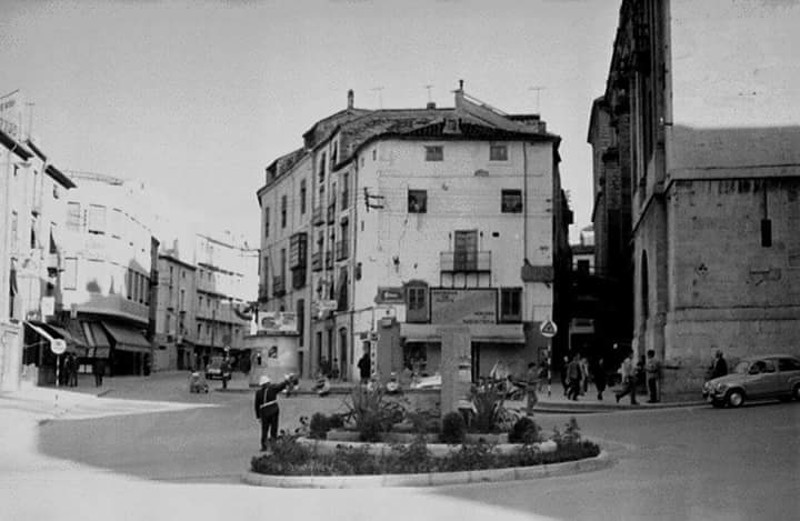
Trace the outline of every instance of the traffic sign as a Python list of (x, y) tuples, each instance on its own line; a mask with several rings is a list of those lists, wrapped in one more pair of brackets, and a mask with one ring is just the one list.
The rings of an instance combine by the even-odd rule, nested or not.
[(544, 337), (549, 338), (553, 338), (557, 333), (558, 329), (555, 323), (552, 320), (548, 319), (542, 323), (540, 327), (540, 332)]
[(52, 339), (50, 346), (52, 352), (57, 355), (61, 355), (66, 351), (67, 347), (65, 340), (61, 339)]

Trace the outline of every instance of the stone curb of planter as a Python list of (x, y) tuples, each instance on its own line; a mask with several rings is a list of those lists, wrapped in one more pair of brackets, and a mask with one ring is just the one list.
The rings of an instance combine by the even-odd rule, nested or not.
[(599, 470), (610, 467), (613, 462), (604, 450), (598, 456), (581, 460), (548, 465), (469, 471), (434, 473), (376, 475), (364, 476), (276, 476), (260, 474), (250, 471), (242, 475), (242, 482), (256, 486), (282, 488), (329, 488), (333, 489), (356, 488), (405, 487), (420, 487), (533, 479), (546, 478)]
[[(391, 443), (376, 442), (370, 443), (333, 440), (318, 440), (306, 438), (298, 438), (297, 442), (302, 444), (311, 446), (317, 451), (322, 454), (330, 454), (335, 452), (338, 446), (342, 446), (354, 448), (366, 447), (369, 454), (378, 456), (391, 451)], [(440, 443), (427, 443), (426, 446), (433, 456), (438, 457), (445, 456), (454, 450), (458, 450), (461, 444), (451, 445)], [(554, 452), (557, 448), (557, 444), (550, 440), (533, 445), (543, 452)], [(506, 444), (497, 444), (494, 446), (496, 450), (502, 453), (508, 453), (520, 447), (520, 444)]]

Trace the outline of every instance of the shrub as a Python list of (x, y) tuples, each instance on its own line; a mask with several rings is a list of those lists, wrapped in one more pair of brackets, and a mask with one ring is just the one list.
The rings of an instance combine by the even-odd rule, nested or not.
[(471, 470), (481, 470), (493, 468), (497, 468), (499, 459), (499, 455), (496, 451), (494, 445), (489, 444), (482, 441), (476, 444), (463, 444), (458, 450), (452, 451), (440, 460), (439, 470), (444, 472)]
[(540, 428), (530, 417), (521, 417), (515, 422), (508, 435), (508, 441), (511, 443), (520, 443), (529, 445), (540, 441)]
[(345, 406), (348, 411), (342, 416), (347, 420), (352, 421), (359, 432), (361, 441), (379, 441), (381, 433), (390, 431), (393, 424), (402, 421), (405, 414), (405, 408), (398, 402), (386, 400), (384, 396), (384, 391), (379, 387), (372, 389), (358, 386), (353, 388), (352, 392), (345, 401)]
[(488, 382), (471, 388), (471, 401), (474, 407), (474, 413), (469, 426), (471, 431), (479, 433), (495, 433), (507, 431), (513, 426), (519, 415), (505, 408), (505, 392), (497, 382)]
[(462, 415), (458, 412), (450, 412), (445, 415), (442, 420), (442, 426), (440, 436), (440, 441), (444, 443), (453, 444), (463, 443), (466, 435), (466, 424)]
[(312, 451), (306, 446), (296, 443), (296, 438), (291, 436), (282, 436), (274, 440), (270, 440), (268, 444), (267, 451), (262, 455), (252, 458), (251, 463), (251, 467), (253, 471), (265, 474), (292, 475), (302, 469), (311, 459), (313, 455)]
[(312, 415), (309, 425), (309, 437), (313, 439), (327, 439), (327, 433), (331, 427), (331, 423), (328, 416), (318, 412)]
[(401, 444), (393, 445), (389, 454), (384, 456), (383, 461), (384, 473), (422, 473), (434, 471), (436, 467), (436, 460), (428, 449), (424, 436), (418, 436), (409, 445)]
[(406, 413), (406, 418), (412, 426), (412, 432), (417, 434), (430, 433), (439, 433), (440, 429), (440, 413), (438, 409), (434, 410), (418, 410)]

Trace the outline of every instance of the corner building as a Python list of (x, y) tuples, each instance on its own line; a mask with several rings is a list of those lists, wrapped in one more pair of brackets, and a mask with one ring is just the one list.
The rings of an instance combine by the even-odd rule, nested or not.
[[(569, 215), (558, 172), (558, 136), (548, 133), (538, 115), (508, 115), (468, 96), (461, 88), (455, 92), (455, 108), (368, 110), (354, 108), (352, 91), (346, 109), (318, 122), (304, 135), (305, 147), (280, 159), (267, 170), (267, 185), (258, 192), (264, 218), (261, 267), (262, 306), (267, 309), (292, 311), (302, 300), (303, 361), (311, 374), (327, 364), (344, 380), (358, 379), (357, 363), (365, 349), (371, 355), (372, 371), (384, 379), (407, 368), (430, 374), (441, 369), (441, 327), (460, 326), (469, 332), (472, 378), (487, 376), (497, 361), (504, 361), (513, 374), (523, 374), (528, 362), (546, 358), (548, 344), (537, 327), (551, 317), (562, 323), (556, 287), (569, 267), (566, 238)], [(291, 291), (275, 283), (291, 279)], [(285, 219), (294, 218), (283, 231), (285, 201)]]
[(796, 87), (796, 57), (785, 42), (796, 40), (800, 6), (793, 2), (767, 3), (757, 0), (715, 0), (625, 1), (621, 5), (620, 18), (604, 99), (620, 144), (619, 150), (630, 164), (633, 285), (633, 348), (640, 355), (651, 349), (665, 361), (664, 393), (668, 397), (697, 396), (714, 350), (721, 349), (731, 361), (749, 354), (772, 352), (800, 353), (800, 132), (800, 110)]

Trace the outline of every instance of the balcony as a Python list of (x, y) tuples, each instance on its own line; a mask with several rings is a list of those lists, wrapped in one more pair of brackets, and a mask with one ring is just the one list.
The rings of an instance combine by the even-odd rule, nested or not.
[(277, 276), (272, 278), (272, 290), (273, 296), (280, 297), (286, 294), (286, 290), (285, 281), (284, 277), (280, 276)]
[(313, 271), (321, 271), (323, 266), (322, 265), (322, 252), (313, 252), (311, 258), (311, 267)]
[(349, 240), (343, 240), (336, 242), (335, 246), (336, 260), (339, 261), (347, 259), (349, 256)]
[(440, 271), (451, 273), (470, 273), (491, 272), (491, 251), (459, 251), (457, 252), (451, 251), (449, 252), (440, 252)]
[(323, 210), (321, 206), (314, 208), (312, 214), (312, 225), (317, 226), (324, 224), (325, 220), (325, 216)]
[(334, 224), (336, 220), (336, 207), (335, 202), (334, 204), (330, 204), (327, 209), (327, 223), (330, 224)]

